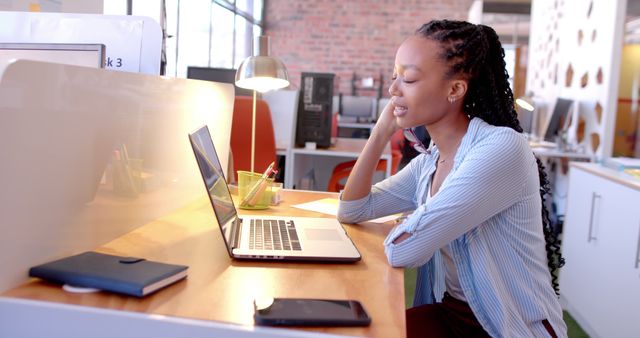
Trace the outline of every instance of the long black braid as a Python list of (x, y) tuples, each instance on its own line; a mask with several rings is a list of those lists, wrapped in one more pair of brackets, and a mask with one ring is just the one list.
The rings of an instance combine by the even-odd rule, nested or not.
[[(468, 89), (463, 104), (464, 112), (471, 117), (478, 117), (491, 125), (509, 127), (522, 134), (523, 130), (519, 123), (515, 109), (513, 94), (508, 81), (508, 75), (504, 58), (504, 50), (495, 31), (488, 26), (459, 21), (442, 20), (429, 22), (418, 29), (415, 33), (440, 43), (442, 47), (441, 57), (449, 66), (448, 78), (455, 76), (463, 76), (468, 82)], [(552, 279), (552, 285), (555, 291), (559, 296), (558, 271), (565, 263), (560, 251), (560, 241), (557, 233), (552, 227), (546, 205), (546, 199), (550, 194), (549, 182), (542, 162), (536, 157), (539, 172), (540, 192), (542, 203), (542, 214), (543, 232), (545, 239), (548, 264)]]

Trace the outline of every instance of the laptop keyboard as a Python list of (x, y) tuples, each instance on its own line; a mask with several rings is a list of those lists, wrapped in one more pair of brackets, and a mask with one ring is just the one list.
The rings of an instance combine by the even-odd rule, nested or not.
[(285, 222), (284, 220), (262, 219), (252, 219), (250, 223), (250, 232), (249, 247), (250, 249), (273, 250), (301, 250), (299, 239), (293, 221)]

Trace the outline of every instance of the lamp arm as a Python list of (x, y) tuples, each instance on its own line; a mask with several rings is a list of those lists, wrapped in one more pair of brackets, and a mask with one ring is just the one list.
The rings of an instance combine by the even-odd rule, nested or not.
[(252, 129), (251, 150), (251, 173), (255, 172), (254, 168), (255, 158), (255, 144), (256, 122), (256, 105), (257, 95), (256, 90), (253, 90), (253, 96), (252, 117)]

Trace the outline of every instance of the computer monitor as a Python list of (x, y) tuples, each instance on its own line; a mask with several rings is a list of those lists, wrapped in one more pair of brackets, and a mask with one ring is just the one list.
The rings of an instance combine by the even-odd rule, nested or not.
[(0, 72), (3, 71), (10, 61), (16, 59), (24, 59), (34, 61), (39, 61), (56, 63), (97, 68), (104, 68), (105, 62), (106, 49), (105, 45), (101, 44), (67, 43), (63, 44), (53, 43), (0, 43)]
[(547, 141), (554, 142), (558, 132), (566, 128), (567, 121), (571, 108), (573, 105), (573, 100), (561, 98), (557, 98), (553, 111), (546, 129), (544, 140)]
[(360, 96), (354, 96), (342, 95), (340, 99), (340, 108), (339, 112), (342, 117), (351, 118), (361, 122), (370, 122), (375, 119), (377, 113), (375, 108), (376, 104), (376, 97)]
[(380, 98), (379, 100), (378, 98), (377, 106), (376, 121), (379, 119), (384, 109), (388, 104), (390, 102), (390, 98)]
[(188, 66), (187, 69), (187, 78), (192, 79), (202, 80), (225, 83), (234, 84), (236, 96), (253, 96), (253, 91), (235, 86), (236, 69), (222, 68), (214, 68), (202, 67)]

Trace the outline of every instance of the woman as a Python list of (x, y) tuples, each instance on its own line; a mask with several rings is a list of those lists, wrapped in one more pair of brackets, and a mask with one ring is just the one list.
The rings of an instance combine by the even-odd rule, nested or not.
[[(557, 296), (557, 277), (552, 274), (562, 263), (557, 240), (550, 228), (544, 201), (548, 183), (542, 166), (530, 149), (517, 120), (504, 62), (504, 51), (494, 30), (486, 26), (446, 20), (427, 23), (401, 44), (396, 54), (393, 81), (389, 89), (391, 101), (382, 114), (352, 172), (341, 196), (339, 220), (346, 223), (354, 223), (388, 214), (414, 210), (404, 221), (391, 231), (384, 243), (389, 263), (396, 267), (420, 267), (415, 302), (417, 306), (407, 310), (407, 336), (566, 337), (566, 328)], [(394, 176), (371, 187), (372, 176), (381, 153), (395, 130), (424, 125), (434, 144)]]

